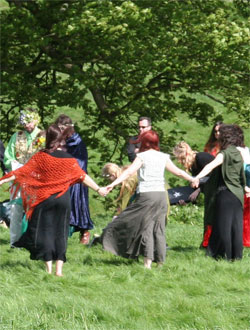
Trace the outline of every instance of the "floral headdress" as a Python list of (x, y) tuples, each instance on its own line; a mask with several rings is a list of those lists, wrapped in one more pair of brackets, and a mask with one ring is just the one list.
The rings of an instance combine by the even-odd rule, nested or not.
[(31, 122), (36, 121), (38, 125), (40, 121), (40, 117), (38, 113), (30, 109), (26, 109), (21, 111), (19, 120), (20, 124), (24, 126)]

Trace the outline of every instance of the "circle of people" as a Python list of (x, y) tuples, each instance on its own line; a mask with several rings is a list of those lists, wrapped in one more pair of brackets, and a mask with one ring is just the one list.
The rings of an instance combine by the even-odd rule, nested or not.
[[(160, 151), (159, 135), (151, 128), (151, 118), (141, 116), (138, 121), (138, 135), (130, 138), (127, 147), (128, 158), (131, 164), (121, 167), (113, 163), (107, 163), (102, 170), (102, 175), (111, 182), (105, 187), (100, 187), (87, 173), (88, 154), (86, 146), (75, 129), (71, 118), (63, 113), (45, 132), (38, 128), (40, 118), (36, 109), (28, 108), (20, 112), (20, 123), (24, 129), (15, 133), (11, 138), (5, 150), (2, 167), (5, 174), (0, 180), (0, 185), (12, 181), (10, 192), (10, 246), (28, 249), (31, 260), (44, 260), (47, 273), (52, 274), (53, 261), (55, 261), (55, 275), (62, 276), (63, 265), (66, 261), (67, 239), (75, 232), (80, 232), (80, 243), (85, 245), (101, 243), (104, 249), (124, 258), (137, 259), (144, 256), (144, 267), (150, 269), (153, 261), (160, 267), (165, 262), (167, 245), (165, 231), (170, 204), (176, 203), (169, 197), (164, 175), (165, 170), (189, 182), (191, 186), (179, 189), (188, 188), (188, 196), (177, 198), (177, 203), (182, 204), (188, 201), (195, 201), (201, 191), (204, 195), (204, 231), (201, 246), (206, 249), (206, 254), (216, 259), (222, 258), (232, 261), (242, 258), (243, 246), (250, 247), (250, 151), (244, 144), (244, 135), (242, 129), (237, 125), (216, 122), (212, 130), (203, 152), (196, 152), (184, 141), (177, 144), (173, 150), (173, 154), (184, 169), (177, 167), (171, 160), (169, 155)], [(116, 185), (120, 185), (120, 192), (117, 201), (117, 212), (110, 223), (103, 229), (101, 236), (96, 236), (90, 243), (90, 231), (94, 227), (89, 213), (88, 187), (104, 198)], [(176, 190), (174, 196), (182, 196)]]

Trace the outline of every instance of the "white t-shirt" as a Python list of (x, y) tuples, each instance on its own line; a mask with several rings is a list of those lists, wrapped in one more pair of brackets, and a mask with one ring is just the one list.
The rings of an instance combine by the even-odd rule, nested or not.
[(165, 184), (164, 173), (166, 165), (170, 158), (171, 157), (167, 154), (152, 149), (144, 152), (137, 153), (137, 157), (141, 159), (143, 163), (141, 167), (137, 172), (138, 180), (137, 193), (149, 192), (154, 191), (165, 191)]

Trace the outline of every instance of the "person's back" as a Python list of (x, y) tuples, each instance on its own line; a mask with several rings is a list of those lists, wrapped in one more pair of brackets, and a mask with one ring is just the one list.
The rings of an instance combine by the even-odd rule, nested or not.
[(74, 132), (66, 141), (66, 144), (67, 152), (77, 159), (79, 164), (83, 170), (84, 169), (87, 172), (88, 155), (86, 146), (85, 144), (78, 133)]
[(164, 175), (166, 163), (169, 159), (169, 155), (163, 153), (152, 149), (147, 151), (136, 154), (143, 162), (143, 166), (138, 170), (138, 181), (139, 183), (137, 188), (138, 192), (161, 191), (165, 191), (165, 184)]
[[(85, 245), (89, 243), (90, 235), (89, 230), (93, 229), (94, 225), (92, 220), (90, 216), (89, 204), (88, 187), (84, 186), (81, 184), (76, 184), (70, 188), (71, 202), (70, 229), (70, 233), (72, 236), (73, 232), (80, 232), (80, 243)], [(74, 157), (77, 161), (80, 167), (87, 173), (88, 155), (87, 148), (85, 144), (79, 134), (75, 131), (73, 122), (71, 118), (65, 114), (61, 114), (55, 122), (58, 125), (62, 132), (68, 131), (66, 139), (66, 148), (68, 153)]]

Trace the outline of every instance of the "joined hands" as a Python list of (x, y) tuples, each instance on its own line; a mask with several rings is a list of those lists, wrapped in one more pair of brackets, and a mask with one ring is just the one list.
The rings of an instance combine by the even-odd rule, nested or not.
[(198, 188), (199, 186), (199, 179), (195, 178), (193, 178), (193, 181), (191, 183), (191, 187), (194, 188)]
[(113, 186), (109, 185), (110, 186), (102, 187), (98, 190), (99, 195), (103, 197), (107, 197), (106, 196), (113, 188)]

